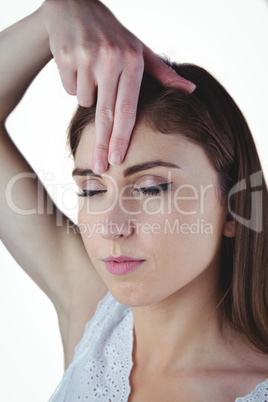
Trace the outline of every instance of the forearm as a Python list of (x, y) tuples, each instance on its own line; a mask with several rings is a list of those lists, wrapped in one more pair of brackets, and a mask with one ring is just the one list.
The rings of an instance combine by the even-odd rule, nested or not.
[(31, 82), (38, 73), (47, 63), (52, 57), (49, 45), (49, 39), (45, 23), (42, 7), (37, 10), (37, 11), (20, 21), (0, 33), (0, 55), (1, 59), (0, 68), (0, 123), (3, 123), (18, 103), (27, 89)]
[(78, 103), (82, 106), (89, 107), (94, 104), (98, 93), (95, 124), (96, 131), (92, 161), (92, 169), (97, 173), (103, 173), (108, 167), (108, 159), (111, 164), (121, 163), (125, 156), (136, 119), (136, 113), (140, 87), (144, 69), (164, 85), (179, 88), (187, 92), (191, 92), (195, 89), (195, 85), (177, 74), (119, 22), (106, 6), (97, 0), (45, 0), (42, 6), (34, 13), (7, 30), (0, 34), (0, 56), (2, 61), (0, 67), (0, 126), (4, 123), (7, 117), (20, 100), (32, 80), (53, 55), (59, 71), (63, 86), (68, 94), (77, 96)]

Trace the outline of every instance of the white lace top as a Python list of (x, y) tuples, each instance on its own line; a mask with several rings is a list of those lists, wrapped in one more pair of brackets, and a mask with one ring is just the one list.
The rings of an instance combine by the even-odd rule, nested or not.
[[(83, 337), (75, 349), (74, 357), (71, 363), (65, 372), (62, 380), (52, 397), (49, 402), (93, 402), (97, 401), (106, 402), (127, 402), (130, 392), (129, 377), (133, 364), (132, 359), (133, 337), (133, 317), (131, 308), (122, 305), (114, 299), (109, 291), (106, 295), (99, 303), (95, 313), (91, 320), (87, 323)], [(236, 398), (235, 402), (247, 402), (251, 401), (260, 402), (268, 402), (268, 379), (261, 383), (247, 396)]]

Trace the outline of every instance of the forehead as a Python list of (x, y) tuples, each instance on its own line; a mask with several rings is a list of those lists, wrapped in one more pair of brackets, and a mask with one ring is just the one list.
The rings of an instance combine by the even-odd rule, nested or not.
[[(197, 170), (208, 171), (215, 171), (214, 167), (204, 151), (200, 146), (189, 141), (182, 135), (178, 133), (170, 134), (165, 134), (155, 131), (141, 122), (134, 127), (126, 156), (120, 166), (122, 168), (135, 164), (141, 163), (152, 160), (160, 160), (180, 165), (180, 167), (193, 173)], [(90, 123), (84, 130), (76, 152), (75, 161), (76, 166), (84, 168), (92, 168), (92, 157), (95, 133), (95, 125)], [(108, 166), (108, 170), (115, 167)]]
[[(137, 159), (140, 156), (147, 155), (152, 153), (157, 154), (159, 151), (163, 156), (163, 150), (167, 155), (170, 149), (177, 143), (176, 139), (176, 135), (166, 135), (155, 131), (149, 128), (146, 124), (138, 123), (134, 128), (131, 136), (127, 154), (128, 155), (134, 154)], [(90, 155), (90, 163), (93, 150), (94, 141), (95, 135), (95, 125), (90, 123), (84, 130), (76, 152), (76, 156), (75, 159), (80, 160), (83, 156), (85, 152), (87, 155), (87, 159)]]

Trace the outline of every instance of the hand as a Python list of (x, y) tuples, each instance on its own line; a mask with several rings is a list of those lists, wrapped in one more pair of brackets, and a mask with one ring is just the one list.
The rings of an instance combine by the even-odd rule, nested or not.
[(120, 164), (124, 158), (135, 122), (139, 92), (144, 69), (166, 86), (178, 87), (190, 92), (195, 89), (195, 85), (181, 77), (169, 67), (135, 36), (119, 23), (112, 13), (100, 2), (96, 0), (47, 0), (44, 4), (46, 11), (46, 23), (50, 39), (50, 47), (59, 71), (63, 85), (68, 94), (77, 96), (78, 103), (82, 106), (89, 107), (95, 103), (97, 90), (98, 94), (95, 125), (96, 129), (92, 162), (92, 167), (95, 173), (102, 173), (108, 168), (108, 150), (110, 164)]

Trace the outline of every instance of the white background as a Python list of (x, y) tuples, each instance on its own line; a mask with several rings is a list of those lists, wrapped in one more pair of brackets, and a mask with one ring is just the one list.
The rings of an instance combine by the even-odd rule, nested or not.
[[(156, 52), (167, 54), (173, 60), (180, 62), (192, 62), (207, 68), (226, 88), (234, 98), (244, 113), (251, 128), (256, 142), (267, 181), (268, 173), (268, 161), (266, 157), (268, 138), (268, 54), (267, 50), (268, 32), (268, 4), (266, 0), (167, 0), (163, 1), (147, 0), (106, 0), (105, 4), (110, 7), (121, 22)], [(7, 402), (19, 401), (24, 402), (43, 402), (48, 400), (63, 375), (63, 356), (56, 316), (53, 307), (48, 299), (24, 273), (0, 243), (1, 254), (0, 303), (1, 324), (0, 337), (0, 400)], [(75, 98), (68, 96), (62, 88), (53, 60), (35, 80), (21, 103), (9, 119), (8, 128), (14, 140), (39, 175), (46, 183), (48, 190), (62, 210), (74, 219), (76, 201), (70, 174), (72, 164), (65, 149), (65, 132), (76, 103)], [(42, 2), (35, 0), (11, 0), (0, 5), (0, 30), (35, 10)]]

